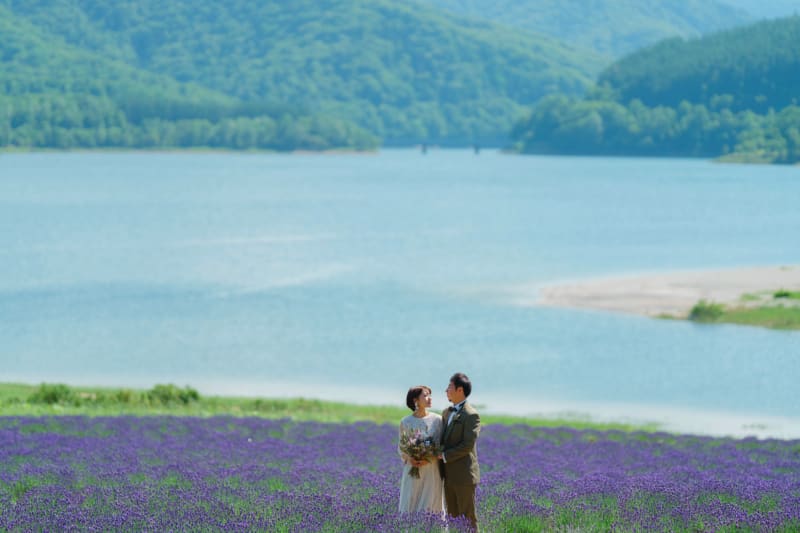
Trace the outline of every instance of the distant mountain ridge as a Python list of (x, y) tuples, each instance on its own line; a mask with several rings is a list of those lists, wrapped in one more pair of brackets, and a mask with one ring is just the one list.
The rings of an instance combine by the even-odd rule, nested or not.
[(722, 2), (747, 12), (757, 18), (777, 18), (794, 15), (800, 15), (800, 2), (797, 0), (719, 0)]
[(59, 42), (139, 70), (196, 86), (218, 95), (249, 104), (289, 105), (354, 123), (388, 142), (505, 142), (510, 127), (525, 109), (549, 93), (582, 94), (602, 64), (599, 56), (567, 46), (549, 38), (482, 21), (451, 16), (424, 5), (406, 5), (387, 0), (266, 0), (261, 2), (198, 0), (119, 0), (112, 3), (102, 0), (0, 0), (15, 17), (37, 28), (42, 35), (55, 37), (48, 46), (57, 47)]
[[(423, 0), (429, 4), (456, 13), (494, 21), (514, 27), (545, 34), (580, 48), (593, 50), (609, 57), (618, 57), (666, 38), (677, 37), (690, 38), (745, 24), (753, 20), (753, 16), (730, 5), (737, 0), (593, 0)], [(738, 0), (744, 4), (748, 0)]]

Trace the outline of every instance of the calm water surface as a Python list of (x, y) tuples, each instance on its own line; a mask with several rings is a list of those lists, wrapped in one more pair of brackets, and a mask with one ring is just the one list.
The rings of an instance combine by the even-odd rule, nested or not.
[[(800, 436), (800, 333), (729, 326), (712, 327), (595, 312), (519, 307), (513, 304), (520, 292), (542, 284), (602, 276), (679, 270), (800, 263), (800, 168), (724, 165), (698, 160), (532, 157), (461, 151), (388, 150), (376, 155), (166, 154), (0, 154), (0, 380), (151, 386), (155, 383), (193, 384), (203, 392), (310, 396), (362, 402), (403, 404), (406, 387), (423, 382), (442, 392), (452, 371), (467, 371), (475, 383), (474, 401), (488, 410), (526, 414), (574, 412), (600, 418), (659, 421), (676, 429)], [(445, 406), (444, 393), (437, 393), (435, 407)]]

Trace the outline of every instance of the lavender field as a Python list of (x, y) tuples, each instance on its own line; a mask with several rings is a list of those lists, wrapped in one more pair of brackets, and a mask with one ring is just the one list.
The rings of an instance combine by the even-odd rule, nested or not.
[[(401, 470), (396, 450), (397, 427), (370, 423), (330, 424), (249, 418), (122, 417), (0, 417), (0, 530), (21, 531), (101, 530), (156, 531), (176, 530), (345, 531), (442, 531), (445, 524), (433, 516), (398, 516), (396, 508)], [(652, 433), (536, 428), (525, 426), (486, 425), (478, 443), (484, 478), (478, 492), (480, 518), (484, 531), (800, 531), (800, 441), (711, 438)], [(463, 529), (460, 524), (450, 524), (450, 532)]]

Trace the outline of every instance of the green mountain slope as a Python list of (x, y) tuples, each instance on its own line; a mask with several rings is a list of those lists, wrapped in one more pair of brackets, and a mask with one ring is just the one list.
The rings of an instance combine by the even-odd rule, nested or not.
[(322, 117), (313, 117), (294, 109), (248, 105), (230, 96), (190, 83), (180, 83), (171, 77), (145, 71), (68, 44), (23, 19), (16, 17), (0, 4), (0, 146), (66, 148), (207, 146), (211, 147), (293, 149), (297, 148), (374, 147), (376, 140), (354, 125)]
[(719, 99), (724, 98), (726, 107), (736, 110), (751, 110), (764, 113), (769, 109), (779, 109), (798, 101), (800, 97), (800, 16), (761, 22), (747, 27), (722, 32), (700, 39), (687, 41), (676, 39), (668, 40), (625, 57), (605, 70), (599, 77), (599, 84), (611, 87), (618, 101), (625, 102), (635, 98), (648, 105), (676, 106), (682, 101), (720, 106)]
[(752, 16), (725, 3), (721, 0), (685, 0), (677, 2), (672, 0), (495, 0), (489, 3), (485, 0), (424, 0), (430, 4), (460, 14), (491, 20), (508, 25), (549, 35), (564, 42), (595, 51), (611, 57), (618, 57), (668, 37), (680, 37), (689, 38), (744, 24), (752, 20)]
[(599, 78), (599, 86), (585, 98), (551, 97), (539, 103), (528, 117), (515, 126), (514, 136), (520, 151), (586, 154), (658, 155), (717, 157), (738, 161), (789, 163), (800, 163), (800, 16), (763, 22), (692, 41), (670, 40), (633, 54), (612, 65)]
[(151, 0), (0, 0), (28, 22), (78, 48), (101, 51), (102, 55), (148, 71), (198, 85), (250, 103), (287, 104), (351, 120), (390, 142), (502, 142), (521, 111), (548, 93), (581, 94), (601, 64), (596, 56), (578, 51), (550, 39), (488, 23), (448, 16), (426, 6), (381, 0), (278, 0), (252, 1), (177, 0), (166, 2)]
[(105, 57), (63, 43), (23, 20), (16, 18), (0, 6), (0, 49), (3, 68), (0, 73), (4, 96), (18, 96), (28, 94), (90, 94), (123, 100), (131, 93), (146, 98), (157, 98), (169, 101), (173, 99), (188, 104), (203, 102), (224, 105), (233, 103), (236, 99), (196, 85), (182, 84), (170, 77), (151, 73)]

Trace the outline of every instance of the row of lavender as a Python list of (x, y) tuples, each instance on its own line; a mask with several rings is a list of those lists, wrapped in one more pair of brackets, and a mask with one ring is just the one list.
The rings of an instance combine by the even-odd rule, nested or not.
[[(398, 516), (396, 509), (401, 468), (396, 453), (396, 427), (366, 423), (347, 425), (235, 418), (114, 417), (110, 418), (62, 417), (42, 418), (0, 417), (0, 530), (136, 530), (391, 531), (442, 531), (444, 525), (435, 516)], [(488, 531), (548, 531), (560, 528), (599, 531), (800, 531), (800, 441), (718, 439), (660, 434), (585, 431), (493, 425), (484, 428), (478, 445), (484, 477), (478, 493), (480, 521)]]

